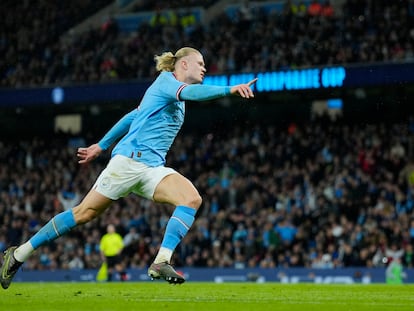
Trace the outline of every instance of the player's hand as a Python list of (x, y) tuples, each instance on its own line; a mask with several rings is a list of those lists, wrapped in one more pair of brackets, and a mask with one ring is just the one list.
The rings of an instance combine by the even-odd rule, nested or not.
[(240, 96), (244, 98), (253, 98), (254, 96), (251, 86), (252, 85), (256, 82), (258, 78), (256, 78), (245, 84), (241, 84), (233, 86), (231, 89), (231, 94), (235, 94)]
[(78, 148), (77, 155), (79, 159), (78, 163), (83, 164), (83, 163), (87, 163), (92, 161), (99, 156), (102, 151), (102, 148), (97, 144), (92, 144), (92, 145), (86, 148), (84, 147)]

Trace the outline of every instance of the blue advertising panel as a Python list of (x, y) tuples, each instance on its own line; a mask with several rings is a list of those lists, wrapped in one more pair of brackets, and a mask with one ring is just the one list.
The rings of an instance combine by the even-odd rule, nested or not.
[[(226, 268), (178, 268), (177, 270), (183, 274), (188, 281), (201, 282), (213, 282), (217, 283), (232, 282), (255, 282), (259, 283), (270, 282), (276, 282), (284, 284), (301, 283), (330, 284), (359, 284), (385, 283), (385, 268), (347, 268), (325, 269), (295, 268), (277, 268), (273, 269), (267, 268), (248, 268), (244, 269)], [(76, 270), (32, 271), (20, 270), (16, 275), (14, 280), (17, 282), (92, 282), (96, 281), (97, 270)], [(131, 269), (127, 271), (129, 281), (139, 282), (150, 281), (146, 269)], [(405, 277), (403, 283), (414, 283), (414, 269), (404, 269)]]
[[(394, 63), (390, 64), (350, 66), (346, 67), (340, 66), (335, 66), (316, 68), (310, 68), (253, 73), (240, 73), (224, 75), (216, 75), (206, 76), (203, 84), (218, 85), (233, 85), (247, 82), (255, 78), (259, 79), (253, 87), (255, 92), (259, 93), (266, 92), (274, 92), (306, 90), (320, 90), (338, 88), (382, 86), (403, 85), (414, 84), (414, 63)], [(127, 82), (96, 84), (90, 84), (71, 86), (61, 86), (38, 88), (0, 89), (0, 106), (21, 106), (25, 105), (89, 103), (93, 104), (106, 103), (113, 101), (132, 100), (139, 100), (143, 95), (146, 89), (152, 81), (129, 81)]]

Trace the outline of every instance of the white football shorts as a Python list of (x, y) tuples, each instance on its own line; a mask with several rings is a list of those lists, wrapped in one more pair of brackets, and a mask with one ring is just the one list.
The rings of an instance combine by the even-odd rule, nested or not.
[(131, 193), (133, 193), (146, 198), (152, 200), (156, 187), (165, 176), (172, 174), (177, 173), (174, 169), (162, 166), (156, 167), (151, 167), (127, 157), (120, 155), (116, 155), (111, 158), (107, 166), (98, 177), (93, 187), (94, 190), (107, 197), (114, 200), (124, 197)]

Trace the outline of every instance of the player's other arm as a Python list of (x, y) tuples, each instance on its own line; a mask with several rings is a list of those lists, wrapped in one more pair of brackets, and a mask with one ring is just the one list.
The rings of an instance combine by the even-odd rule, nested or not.
[(100, 155), (102, 151), (108, 149), (117, 139), (121, 137), (127, 133), (131, 124), (139, 110), (135, 109), (127, 114), (118, 121), (104, 136), (98, 143), (90, 145), (90, 146), (85, 148), (83, 147), (78, 149), (77, 155), (79, 159), (78, 163), (83, 164), (92, 161)]
[(238, 95), (244, 98), (250, 98), (254, 97), (251, 87), (257, 80), (257, 78), (245, 84), (241, 84), (233, 86), (216, 86), (196, 84), (188, 85), (182, 88), (182, 89), (178, 97), (182, 100), (201, 101), (210, 100), (227, 96), (232, 95)]

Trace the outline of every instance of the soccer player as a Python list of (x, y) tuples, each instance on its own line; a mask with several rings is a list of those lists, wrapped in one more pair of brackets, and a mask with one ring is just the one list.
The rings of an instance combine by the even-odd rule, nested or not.
[(187, 233), (194, 221), (196, 212), (203, 200), (194, 185), (185, 177), (173, 169), (165, 166), (166, 155), (184, 121), (185, 101), (205, 101), (232, 95), (237, 95), (247, 99), (255, 97), (251, 87), (256, 80), (233, 86), (211, 86), (202, 84), (206, 69), (202, 54), (194, 48), (185, 47), (178, 50), (175, 54), (168, 52), (155, 56), (156, 69), (161, 72), (145, 93), (139, 106), (119, 120), (98, 143), (85, 148), (78, 148), (79, 163), (86, 163), (98, 157), (102, 151), (107, 149), (120, 138), (113, 150), (111, 158), (106, 168), (101, 172), (92, 188), (80, 203), (73, 208), (56, 215), (23, 245), (9, 247), (5, 252), (0, 278), (0, 282), (4, 290), (8, 288), (15, 274), (24, 261), (39, 247), (65, 234), (75, 227), (86, 223), (101, 215), (114, 201), (129, 194), (134, 193), (158, 203), (167, 203), (173, 205), (175, 209), (167, 224), (161, 246), (153, 262), (148, 269), (148, 275), (153, 279), (161, 278), (170, 283), (177, 284), (183, 283), (186, 279), (170, 265), (172, 255), (176, 247)]

